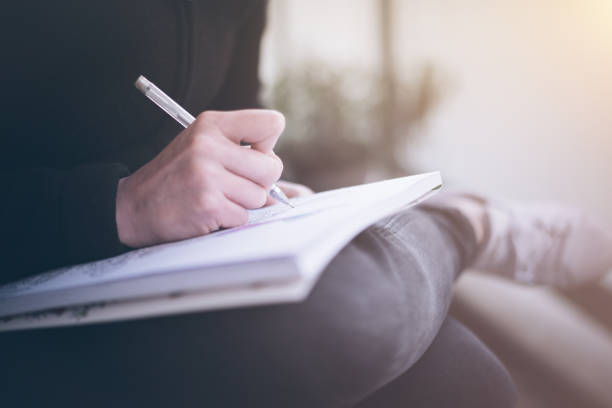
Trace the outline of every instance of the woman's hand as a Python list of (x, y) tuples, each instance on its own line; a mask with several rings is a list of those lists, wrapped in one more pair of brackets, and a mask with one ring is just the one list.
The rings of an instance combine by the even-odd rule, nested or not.
[[(210, 111), (202, 113), (193, 124), (179, 134), (158, 156), (131, 175), (118, 181), (116, 208), (117, 229), (120, 241), (131, 248), (184, 239), (208, 233), (223, 227), (232, 227), (244, 224), (248, 219), (247, 209), (259, 208), (267, 202), (269, 189), (279, 178), (283, 168), (281, 160), (273, 153), (273, 148), (284, 128), (284, 117), (279, 112), (268, 110), (244, 110), (229, 112), (218, 112)], [(250, 143), (251, 148), (240, 147), (240, 142)]]

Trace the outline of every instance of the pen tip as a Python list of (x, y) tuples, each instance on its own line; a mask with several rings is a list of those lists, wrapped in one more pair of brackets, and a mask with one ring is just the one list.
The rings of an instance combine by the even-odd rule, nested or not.
[(287, 197), (279, 187), (275, 185), (273, 185), (269, 192), (272, 197), (278, 201), (292, 208), (296, 207), (291, 203)]

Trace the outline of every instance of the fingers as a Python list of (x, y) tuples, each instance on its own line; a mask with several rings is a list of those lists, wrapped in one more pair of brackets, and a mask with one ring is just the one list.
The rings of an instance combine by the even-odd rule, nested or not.
[(247, 210), (239, 205), (228, 199), (225, 199), (222, 210), (218, 212), (217, 219), (220, 227), (231, 228), (246, 224), (248, 221), (248, 214)]
[[(182, 132), (152, 160), (118, 184), (116, 217), (119, 239), (128, 246), (137, 247), (193, 237), (211, 232), (221, 227), (229, 228), (245, 224), (248, 220), (247, 209), (261, 207), (267, 200), (267, 189), (278, 180), (282, 171), (282, 163), (272, 150), (284, 126), (284, 118), (279, 112), (258, 110), (246, 110), (231, 112), (206, 112), (198, 117), (195, 123)], [(252, 144), (250, 148), (240, 147), (242, 141)]]
[(283, 115), (277, 111), (257, 109), (251, 109), (247, 110), (242, 110), (225, 112), (213, 111), (207, 111), (199, 115), (195, 124), (196, 130), (210, 126), (216, 126), (230, 140), (237, 144), (241, 142), (250, 143), (253, 149), (266, 153), (271, 152), (285, 126), (285, 120)]
[(271, 153), (267, 154), (251, 149), (232, 144), (223, 148), (223, 154), (221, 157), (221, 162), (226, 169), (235, 174), (246, 178), (263, 187), (269, 188), (273, 184), (279, 179), (282, 173), (283, 167), (282, 161), (275, 154)]
[(249, 180), (231, 173), (224, 171), (221, 182), (223, 186), (223, 192), (226, 198), (246, 209), (253, 209), (262, 207), (266, 202), (268, 195), (267, 190), (261, 186)]
[[(165, 154), (160, 156), (160, 167), (164, 173), (174, 169), (176, 173), (174, 178), (186, 184), (194, 197), (195, 207), (190, 207), (187, 199), (176, 203), (179, 208), (175, 213), (186, 222), (194, 222), (197, 234), (204, 234), (222, 227), (229, 228), (245, 224), (248, 220), (248, 210), (261, 207), (268, 201), (268, 188), (279, 179), (282, 172), (282, 161), (271, 151), (284, 127), (284, 118), (279, 112), (264, 110), (245, 110), (229, 112), (205, 112), (165, 150)], [(240, 142), (251, 143), (251, 148), (240, 146)]]
[(207, 234), (222, 228), (229, 228), (245, 224), (248, 220), (248, 213), (246, 209), (230, 200), (222, 194), (217, 193), (208, 193), (200, 195), (199, 202), (195, 208), (196, 212), (190, 212), (188, 207), (186, 211), (191, 214), (188, 218), (195, 228), (195, 233), (190, 236)]
[[(239, 111), (224, 112), (208, 111), (201, 114), (190, 130), (190, 139), (192, 144), (197, 146), (203, 157), (219, 162), (228, 170), (235, 174), (246, 178), (264, 187), (269, 187), (279, 179), (283, 169), (282, 162), (273, 152), (272, 148), (276, 142), (284, 126), (284, 118), (279, 112), (268, 110), (243, 110)], [(250, 149), (240, 145), (241, 141), (252, 143)]]

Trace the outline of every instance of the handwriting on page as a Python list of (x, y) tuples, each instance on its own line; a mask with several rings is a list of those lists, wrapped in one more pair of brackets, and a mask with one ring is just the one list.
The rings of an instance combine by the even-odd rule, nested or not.
[(267, 221), (279, 215), (287, 212), (292, 209), (282, 204), (278, 204), (273, 206), (260, 208), (261, 209), (251, 210), (249, 212), (248, 225), (257, 224), (262, 222)]
[(294, 209), (283, 204), (278, 204), (249, 211), (249, 219), (247, 224), (250, 225), (279, 220), (291, 219), (317, 213), (324, 211), (335, 209), (340, 206), (345, 206), (350, 204), (350, 202), (340, 201), (335, 195), (331, 194), (326, 196), (318, 197), (318, 199), (313, 199), (317, 196), (307, 196), (296, 199), (292, 201), (295, 206)]

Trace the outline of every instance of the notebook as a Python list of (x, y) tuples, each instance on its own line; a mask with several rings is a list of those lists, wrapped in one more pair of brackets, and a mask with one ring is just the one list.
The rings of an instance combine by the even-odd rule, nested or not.
[(139, 249), (108, 259), (56, 269), (19, 281), (0, 286), (0, 331), (104, 322), (189, 312), (287, 302), (298, 302), (306, 297), (331, 259), (361, 231), (380, 219), (421, 202), (440, 188), (442, 183), (440, 173), (434, 172), (322, 192), (292, 200), (295, 209), (279, 204), (251, 211), (246, 225), (182, 241)]

